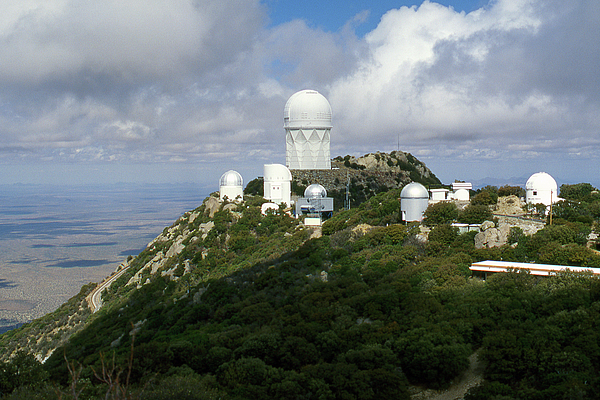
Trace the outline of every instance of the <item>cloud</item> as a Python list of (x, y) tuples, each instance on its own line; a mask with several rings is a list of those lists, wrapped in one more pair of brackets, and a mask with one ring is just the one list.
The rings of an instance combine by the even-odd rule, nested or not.
[(563, 148), (572, 134), (578, 135), (580, 144), (593, 146), (598, 136), (598, 85), (589, 84), (598, 81), (596, 72), (600, 63), (597, 50), (598, 36), (591, 33), (599, 29), (598, 5), (588, 0), (567, 4), (555, 2), (549, 6), (546, 2), (501, 0), (467, 15), (435, 3), (424, 2), (421, 6), (389, 11), (382, 19), (378, 27), (366, 37), (370, 53), (353, 75), (332, 84), (330, 95), (339, 129), (348, 134), (346, 141), (350, 142), (366, 134), (377, 142), (400, 136), (400, 140), (416, 149), (431, 146), (459, 146), (465, 143), (487, 149), (484, 153), (494, 154), (491, 149), (510, 146), (515, 143), (555, 150)]
[(310, 22), (295, 20), (267, 28), (265, 6), (258, 0), (165, 0), (143, 1), (25, 0), (6, 5), (0, 18), (0, 162), (41, 162), (170, 163), (192, 165), (212, 162), (242, 164), (259, 171), (263, 162), (284, 162), (283, 105), (294, 91), (313, 87), (327, 96), (333, 108), (332, 154), (354, 154), (400, 147), (436, 164), (461, 159), (490, 165), (516, 159), (529, 160), (534, 167), (543, 158), (554, 157), (557, 166), (567, 162), (597, 163), (600, 146), (600, 86), (597, 72), (600, 68), (600, 3), (593, 0), (498, 0), (468, 14), (426, 0), (422, 5), (389, 10), (374, 30), (358, 38), (353, 29), (368, 15), (366, 11), (349, 20), (344, 28), (333, 33), (311, 27)]
[(38, 84), (45, 82), (60, 81), (63, 85), (70, 81), (74, 85), (101, 83), (113, 80), (126, 84), (155, 79), (164, 79), (191, 72), (206, 71), (232, 61), (240, 51), (248, 47), (262, 22), (264, 12), (257, 1), (240, 2), (229, 0), (216, 2), (207, 0), (188, 1), (182, 0), (168, 1), (164, 0), (150, 1), (133, 0), (125, 2), (109, 0), (98, 3), (81, 0), (48, 0), (44, 1), (30, 1), (25, 5), (12, 7), (12, 12), (6, 14), (0, 26), (0, 58), (5, 61), (0, 65), (0, 80), (4, 82)]
[(280, 80), (289, 85), (297, 87), (324, 86), (344, 75), (355, 68), (361, 47), (349, 27), (338, 34), (327, 33), (319, 29), (310, 28), (304, 20), (294, 20), (276, 27), (271, 31), (263, 45), (269, 51), (265, 53), (269, 60), (269, 67), (272, 74), (278, 76)]

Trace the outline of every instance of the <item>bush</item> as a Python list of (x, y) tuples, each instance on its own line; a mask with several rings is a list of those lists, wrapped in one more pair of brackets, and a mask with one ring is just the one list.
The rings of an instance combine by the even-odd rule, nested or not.
[(430, 232), (429, 235), (429, 241), (437, 243), (448, 246), (452, 244), (456, 239), (458, 235), (458, 228), (453, 227), (449, 224), (443, 224), (435, 226)]
[(447, 224), (452, 222), (456, 220), (459, 213), (455, 203), (451, 202), (437, 202), (439, 203), (432, 204), (428, 206), (424, 214), (424, 223), (429, 226), (432, 226), (440, 224)]
[(578, 201), (583, 201), (587, 199), (596, 189), (589, 183), (579, 183), (577, 184), (571, 184), (573, 185), (565, 184), (561, 185), (560, 188), (559, 196), (566, 199)]
[(525, 197), (526, 193), (525, 189), (522, 189), (524, 188), (518, 186), (514, 186), (504, 185), (497, 190), (498, 197), (502, 197), (507, 196), (514, 195), (518, 197)]
[(491, 205), (497, 203), (499, 189), (497, 187), (488, 185), (482, 188), (477, 191), (475, 196), (471, 199), (471, 204), (478, 204)]
[(482, 223), (487, 220), (492, 220), (493, 216), (488, 206), (480, 204), (472, 205), (467, 206), (463, 211), (459, 213), (458, 217), (458, 221), (463, 223), (474, 224)]

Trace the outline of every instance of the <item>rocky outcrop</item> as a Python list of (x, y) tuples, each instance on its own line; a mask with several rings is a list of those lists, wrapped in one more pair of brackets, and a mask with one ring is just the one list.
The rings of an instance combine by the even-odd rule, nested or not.
[(433, 184), (437, 185), (442, 183), (424, 164), (409, 153), (397, 151), (390, 153), (371, 153), (358, 158), (353, 156), (337, 157), (332, 160), (332, 170), (291, 170), (293, 181), (297, 188), (297, 194), (301, 195), (304, 187), (317, 182), (326, 188), (329, 196), (334, 198), (337, 209), (344, 204), (347, 185), (349, 184), (351, 206), (356, 206), (372, 196), (378, 193), (393, 189), (401, 188), (411, 182), (418, 182), (428, 186)]
[(480, 226), (481, 231), (475, 237), (475, 247), (479, 249), (486, 247), (488, 248), (501, 246), (507, 243), (511, 228), (520, 228), (525, 236), (530, 236), (534, 234), (539, 230), (544, 228), (545, 222), (522, 217), (526, 214), (524, 210), (525, 203), (516, 196), (512, 195), (508, 196), (499, 197), (497, 203), (494, 207), (494, 216), (497, 221), (497, 226), (491, 221), (486, 221)]
[(508, 236), (510, 232), (510, 226), (506, 224), (501, 224), (496, 228), (494, 223), (490, 221), (485, 221), (481, 226), (482, 231), (478, 233), (475, 237), (475, 247), (479, 249), (487, 247), (487, 248), (498, 247), (502, 246), (506, 244), (508, 240)]
[(507, 225), (510, 227), (517, 227), (521, 229), (525, 235), (530, 236), (534, 234), (539, 230), (544, 228), (546, 224), (544, 222), (536, 220), (532, 220), (527, 218), (523, 218), (518, 216), (497, 216), (499, 225)]
[(211, 218), (213, 218), (215, 213), (220, 209), (221, 205), (221, 203), (219, 199), (215, 197), (211, 196), (210, 196), (205, 199), (204, 203), (205, 209), (205, 213)]
[(514, 195), (506, 196), (499, 197), (497, 203), (495, 207), (494, 213), (505, 215), (524, 215), (525, 213), (524, 209), (525, 203), (518, 197)]

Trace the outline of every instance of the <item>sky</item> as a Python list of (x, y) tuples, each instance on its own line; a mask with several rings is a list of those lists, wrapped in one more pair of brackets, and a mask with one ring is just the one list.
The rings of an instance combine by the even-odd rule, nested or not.
[(360, 155), (377, 151), (407, 150), (425, 163), (442, 181), (522, 178), (543, 170), (561, 183), (587, 182), (600, 187), (600, 3), (596, 0), (446, 0), (438, 2), (331, 0), (327, 2), (278, 0), (140, 0), (91, 2), (86, 0), (4, 0), (0, 17), (0, 169), (0, 183), (47, 183), (51, 184), (187, 182), (216, 188), (221, 173), (233, 168), (242, 174), (246, 182), (261, 175), (264, 163), (285, 163), (285, 132), (283, 128), (283, 108), (289, 96), (301, 89), (315, 89), (327, 97), (332, 107), (331, 155)]

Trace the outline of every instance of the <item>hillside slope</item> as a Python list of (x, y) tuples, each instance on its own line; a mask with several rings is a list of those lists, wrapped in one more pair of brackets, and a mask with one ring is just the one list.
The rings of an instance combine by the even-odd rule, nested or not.
[[(44, 374), (30, 374), (29, 387), (11, 383), (11, 361), (0, 372), (0, 392), (7, 393), (17, 387), (22, 398), (52, 398), (54, 384), (62, 391), (84, 389), (80, 398), (101, 398), (114, 387), (106, 383), (120, 376), (121, 390), (132, 398), (158, 399), (179, 398), (272, 399), (407, 399), (427, 392), (422, 389), (443, 389), (462, 379), (476, 350), (485, 368), (483, 384), (468, 391), (467, 399), (514, 398), (593, 398), (600, 388), (600, 280), (584, 274), (567, 273), (541, 280), (524, 273), (499, 274), (484, 282), (470, 277), (469, 265), (476, 260), (493, 259), (538, 261), (549, 256), (592, 267), (600, 267), (600, 258), (580, 244), (580, 225), (567, 223), (543, 229), (529, 237), (520, 237), (516, 245), (490, 249), (475, 249), (473, 233), (460, 235), (446, 224), (433, 227), (426, 243), (420, 239), (418, 226), (400, 224), (399, 188), (375, 195), (356, 208), (339, 213), (323, 226), (323, 238), (280, 211), (264, 216), (260, 214), (261, 197), (247, 197), (243, 204), (223, 203), (213, 196), (164, 230), (140, 255), (128, 261), (128, 270), (105, 292), (103, 307), (93, 315), (80, 308), (90, 288), (86, 288), (54, 316), (72, 313), (66, 319), (86, 321), (74, 328), (74, 335), (53, 345), (60, 345), (43, 364)], [(6, 353), (18, 349), (35, 352), (37, 344), (49, 342), (32, 329), (44, 324), (37, 320), (1, 338)], [(50, 352), (47, 346), (39, 356), (44, 359)], [(54, 326), (51, 331), (55, 336), (63, 332)]]

